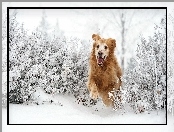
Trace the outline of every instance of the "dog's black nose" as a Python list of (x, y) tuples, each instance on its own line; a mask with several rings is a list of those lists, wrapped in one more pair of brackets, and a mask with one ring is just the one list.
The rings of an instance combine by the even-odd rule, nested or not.
[(98, 52), (98, 55), (101, 56), (102, 56), (103, 53), (102, 52)]

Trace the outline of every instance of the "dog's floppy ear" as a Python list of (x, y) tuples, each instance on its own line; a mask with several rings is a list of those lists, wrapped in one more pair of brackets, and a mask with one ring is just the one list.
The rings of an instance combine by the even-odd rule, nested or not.
[(111, 39), (111, 45), (114, 47), (116, 47), (116, 40), (115, 39)]
[(108, 41), (111, 46), (111, 47), (115, 48), (116, 46), (116, 40), (111, 38), (109, 38)]
[(102, 38), (97, 34), (93, 34), (92, 37), (93, 40), (96, 41)]

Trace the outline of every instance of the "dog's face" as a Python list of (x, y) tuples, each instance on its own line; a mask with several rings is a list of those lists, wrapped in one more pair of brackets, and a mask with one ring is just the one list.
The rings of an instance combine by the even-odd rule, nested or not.
[(98, 40), (95, 45), (95, 54), (97, 62), (98, 65), (101, 66), (102, 66), (107, 57), (108, 57), (109, 53), (109, 49), (107, 44), (106, 44), (104, 39), (100, 40)]
[(92, 37), (95, 42), (94, 43), (93, 47), (95, 54), (95, 58), (96, 56), (97, 63), (99, 66), (103, 66), (104, 63), (111, 53), (112, 54), (114, 52), (114, 48), (116, 47), (115, 39), (110, 39), (112, 38), (106, 39), (101, 38), (103, 39), (101, 39), (99, 35), (93, 34)]

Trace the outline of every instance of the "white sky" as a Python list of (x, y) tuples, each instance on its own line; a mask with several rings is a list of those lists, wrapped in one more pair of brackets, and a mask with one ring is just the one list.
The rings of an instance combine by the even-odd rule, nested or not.
[[(108, 23), (107, 23), (107, 19), (112, 20), (113, 22), (113, 17), (110, 10), (96, 10), (92, 9), (84, 10), (80, 10), (60, 9), (48, 9), (46, 10), (47, 20), (51, 27), (53, 27), (56, 25), (56, 21), (58, 20), (60, 29), (64, 31), (65, 35), (72, 36), (76, 36), (81, 38), (85, 38), (88, 37), (88, 32), (90, 36), (94, 33), (95, 29), (93, 31), (93, 29), (97, 23), (101, 29), (107, 24), (107, 27), (102, 35), (102, 36), (111, 37), (115, 37), (119, 38), (121, 36), (117, 35), (120, 34), (119, 30), (119, 28), (117, 32), (112, 30), (117, 30), (117, 28), (112, 28), (112, 23)], [(159, 22), (160, 18), (165, 15), (165, 10), (136, 10), (132, 20), (132, 25), (128, 31), (129, 31), (132, 36), (132, 32), (133, 30), (135, 36), (137, 31), (138, 35), (141, 31), (145, 35), (151, 33), (153, 29), (154, 25), (154, 23)], [(24, 22), (24, 27), (30, 30), (31, 31), (38, 26), (42, 16), (42, 9), (18, 9), (17, 19), (20, 23)], [(130, 20), (129, 15), (130, 13), (130, 18), (133, 11), (134, 10), (129, 10), (128, 9), (127, 14), (128, 21)], [(117, 19), (119, 20), (118, 12), (121, 10), (112, 10), (116, 15)], [(9, 10), (12, 11), (14, 10)]]

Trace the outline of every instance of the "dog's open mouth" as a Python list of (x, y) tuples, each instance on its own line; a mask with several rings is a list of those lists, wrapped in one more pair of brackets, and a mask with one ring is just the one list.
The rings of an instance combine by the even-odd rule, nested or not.
[(105, 58), (105, 55), (104, 57), (98, 56), (97, 57), (97, 61), (99, 66), (102, 66), (104, 62)]

